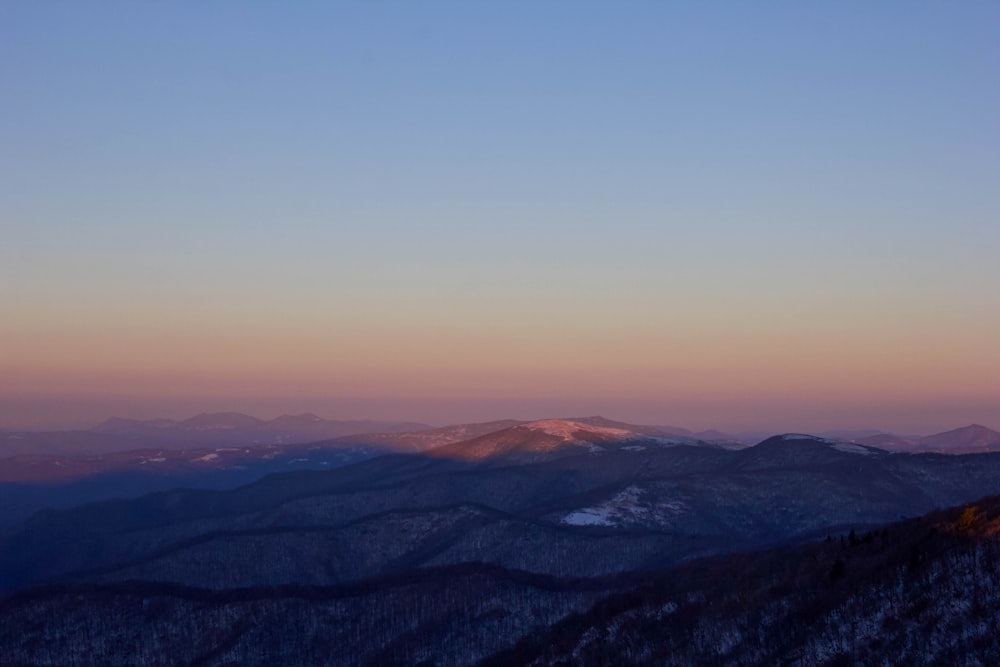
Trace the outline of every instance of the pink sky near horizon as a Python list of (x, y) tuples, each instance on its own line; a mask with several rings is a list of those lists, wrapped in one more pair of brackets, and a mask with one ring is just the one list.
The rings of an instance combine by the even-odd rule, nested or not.
[(991, 3), (804, 5), (646, 3), (623, 10), (612, 3), (434, 3), (307, 3), (293, 11), (265, 3), (58, 4), (23, 2), (3, 6), (5, 39), (0, 40), (0, 147), (0, 427), (86, 426), (110, 416), (181, 417), (212, 409), (264, 415), (309, 410), (330, 418), (404, 419), (437, 423), (589, 414), (690, 428), (805, 430), (860, 427), (924, 433), (976, 422), (1000, 427), (1000, 97), (997, 86), (999, 8)]
[(266, 420), (284, 414), (312, 412), (328, 419), (366, 419), (421, 422), (432, 426), (502, 419), (534, 419), (598, 415), (629, 423), (678, 426), (696, 431), (714, 429), (732, 433), (821, 432), (831, 430), (872, 429), (904, 435), (929, 435), (977, 422), (1000, 431), (1000, 418), (995, 409), (996, 402), (963, 397), (948, 400), (880, 402), (847, 401), (817, 401), (811, 398), (701, 399), (688, 395), (672, 400), (658, 400), (647, 397), (601, 397), (575, 400), (548, 396), (524, 396), (483, 400), (469, 397), (412, 398), (297, 396), (168, 396), (38, 394), (0, 397), (0, 430), (53, 430), (89, 428), (111, 416), (140, 419), (182, 419), (204, 412), (243, 412)]
[[(756, 316), (742, 311), (743, 305), (706, 298), (705, 305), (664, 313), (640, 304), (598, 301), (591, 308), (526, 299), (523, 304), (494, 303), (492, 312), (475, 315), (445, 293), (420, 295), (422, 307), (397, 311), (383, 298), (383, 309), (357, 308), (346, 319), (338, 313), (317, 313), (299, 303), (260, 300), (254, 309), (229, 308), (222, 314), (175, 307), (143, 307), (110, 318), (84, 317), (48, 304), (26, 305), (0, 329), (0, 426), (86, 425), (109, 416), (180, 416), (209, 409), (298, 412), (296, 402), (314, 405), (323, 416), (412, 420), (439, 423), (607, 412), (645, 423), (672, 423), (689, 428), (815, 430), (834, 428), (876, 428), (925, 433), (975, 422), (1000, 424), (1000, 356), (998, 316), (951, 303), (952, 318), (942, 318), (940, 307), (923, 312), (885, 300), (880, 311), (861, 296), (836, 310), (829, 301), (811, 305), (786, 290), (792, 309), (756, 299)], [(34, 408), (19, 414), (2, 406), (27, 397)], [(364, 413), (350, 414), (335, 406), (353, 404)], [(979, 323), (955, 329), (956, 318)], [(97, 399), (121, 396), (120, 404)], [(286, 313), (283, 321), (273, 322), (274, 313)], [(101, 408), (84, 409), (96, 400)]]

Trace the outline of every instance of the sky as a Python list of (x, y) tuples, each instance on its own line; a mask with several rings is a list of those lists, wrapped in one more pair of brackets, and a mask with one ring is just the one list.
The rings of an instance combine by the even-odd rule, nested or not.
[(436, 424), (503, 417), (533, 418), (590, 414), (693, 428), (814, 430), (852, 427), (922, 433), (976, 422), (1000, 428), (1000, 8), (996, 2), (392, 2), (46, 2), (5, 0), (0, 15), (0, 428), (82, 427), (109, 416), (182, 417), (205, 410), (240, 410), (263, 416), (309, 409), (329, 418), (415, 419)]

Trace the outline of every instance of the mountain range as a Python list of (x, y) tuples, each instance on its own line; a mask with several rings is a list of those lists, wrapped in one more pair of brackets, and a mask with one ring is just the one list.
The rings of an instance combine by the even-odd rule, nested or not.
[(257, 445), (302, 443), (356, 434), (405, 432), (429, 429), (429, 425), (413, 422), (391, 422), (364, 420), (328, 420), (311, 413), (280, 416), (271, 420), (262, 420), (239, 412), (201, 414), (181, 421), (162, 419), (144, 421), (118, 418), (111, 418), (94, 427), (92, 431), (97, 433), (145, 438), (166, 443), (179, 442), (189, 445), (195, 443)]
[[(404, 569), (473, 560), (560, 576), (578, 573), (596, 575), (804, 537), (843, 526), (869, 526), (1000, 491), (1000, 455), (896, 454), (855, 444), (795, 434), (774, 437), (750, 448), (729, 449), (566, 420), (543, 420), (420, 453), (387, 455), (326, 471), (306, 471), (273, 475), (232, 491), (175, 491), (40, 514), (7, 532), (0, 542), (0, 569), (7, 587), (75, 573), (127, 571), (128, 575), (194, 585), (221, 580), (213, 564), (234, 557), (249, 546), (282, 562), (292, 543), (300, 546), (294, 571), (285, 572), (264, 558), (263, 571), (243, 567), (226, 574), (235, 586), (301, 582), (333, 584)], [(70, 557), (54, 545), (81, 541), (92, 546)], [(549, 547), (528, 552), (516, 546), (527, 538)], [(407, 538), (382, 542), (402, 529)], [(324, 561), (337, 552), (337, 562)]]
[[(0, 505), (0, 526), (9, 525), (44, 507), (62, 507), (114, 497), (128, 497), (181, 486), (226, 490), (272, 473), (300, 469), (328, 469), (388, 453), (436, 451), (436, 455), (472, 460), (504, 451), (507, 459), (538, 460), (551, 456), (546, 449), (617, 447), (641, 447), (645, 444), (693, 444), (734, 449), (747, 446), (737, 437), (714, 431), (695, 432), (672, 426), (642, 426), (593, 417), (535, 421), (506, 420), (395, 432), (359, 433), (314, 441), (315, 434), (372, 428), (401, 429), (415, 425), (403, 422), (331, 421), (306, 413), (265, 421), (237, 413), (215, 413), (180, 421), (163, 420), (139, 421), (112, 418), (90, 431), (0, 433), (0, 492), (6, 501)], [(1000, 440), (1000, 433), (975, 425), (924, 438), (908, 439), (886, 434), (850, 439), (870, 432), (843, 432), (844, 438), (832, 438), (889, 450), (956, 453), (993, 451)], [(271, 440), (285, 441), (289, 444), (260, 444)]]
[[(284, 415), (268, 420), (234, 412), (200, 414), (184, 420), (159, 419), (141, 420), (112, 417), (89, 429), (68, 431), (0, 431), (0, 458), (22, 455), (55, 455), (76, 456), (154, 448), (191, 448), (231, 445), (248, 446), (302, 444), (350, 438), (352, 443), (402, 451), (421, 451), (440, 445), (467, 440), (506, 428), (522, 425), (528, 422), (513, 419), (471, 424), (460, 424), (434, 428), (423, 423), (363, 420), (328, 420), (311, 413)], [(1000, 432), (974, 424), (965, 427), (924, 437), (892, 434), (874, 430), (844, 430), (819, 432), (819, 436), (902, 451), (935, 451), (943, 453), (972, 453), (1000, 449)], [(775, 434), (766, 432), (729, 434), (716, 430), (695, 431), (675, 426), (640, 426), (607, 420), (601, 417), (569, 418), (593, 427), (601, 425), (661, 436), (673, 436), (734, 446), (754, 444)]]
[(1000, 663), (1000, 639), (994, 629), (1000, 610), (1000, 497), (992, 497), (862, 533), (853, 532), (802, 545), (694, 561), (672, 570), (652, 573), (640, 585), (608, 595), (583, 614), (574, 614), (520, 641), (517, 646), (482, 661), (485, 667), (508, 665), (660, 665), (664, 664), (793, 665), (980, 665)]
[(55, 455), (70, 456), (93, 455), (131, 450), (158, 448), (178, 449), (230, 445), (247, 446), (301, 444), (327, 439), (371, 433), (386, 434), (428, 430), (430, 426), (415, 422), (393, 422), (362, 420), (327, 420), (310, 413), (283, 415), (271, 420), (263, 420), (239, 413), (207, 413), (183, 420), (154, 419), (145, 421), (113, 417), (89, 429), (64, 431), (0, 431), (0, 458), (24, 455)]
[[(825, 642), (835, 642), (834, 614), (871, 622), (871, 600), (896, 595), (886, 636), (909, 652), (932, 621), (913, 609), (941, 611), (930, 595), (940, 563), (956, 561), (978, 577), (990, 560), (968, 561), (965, 533), (926, 540), (928, 526), (960, 525), (953, 515), (913, 524), (912, 517), (1000, 493), (1000, 453), (956, 455), (892, 452), (848, 441), (798, 434), (775, 436), (750, 447), (725, 446), (595, 417), (492, 424), (500, 429), (475, 436), (476, 428), (439, 432), (425, 451), (393, 452), (331, 469), (276, 473), (242, 487), (222, 491), (178, 489), (37, 514), (0, 532), (0, 650), (32, 665), (54, 660), (160, 664), (196, 663), (451, 664), (649, 664), (679, 663), (772, 664), (800, 654), (808, 664), (836, 664), (837, 652), (790, 630), (804, 626)], [(972, 512), (976, 543), (993, 548), (993, 503)], [(852, 635), (841, 639), (845, 650), (876, 658), (883, 653)], [(913, 588), (892, 589), (912, 560), (924, 568)], [(982, 633), (936, 645), (934, 655), (946, 659)], [(648, 630), (666, 622), (673, 629), (664, 634)]]

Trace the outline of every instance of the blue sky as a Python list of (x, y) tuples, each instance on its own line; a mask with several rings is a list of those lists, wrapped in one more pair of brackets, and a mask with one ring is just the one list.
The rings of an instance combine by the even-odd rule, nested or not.
[[(983, 2), (787, 3), (513, 3), (7, 2), (0, 9), (0, 81), (5, 92), (0, 115), (0, 299), (9, 317), (0, 332), (0, 368), (8, 371), (8, 395), (77, 392), (176, 394), (206, 386), (202, 375), (235, 378), (206, 390), (218, 399), (245, 385), (248, 392), (409, 399), (443, 400), (475, 390), (485, 401), (523, 391), (597, 403), (609, 385), (611, 403), (680, 404), (694, 384), (724, 411), (751, 390), (762, 367), (781, 377), (763, 391), (780, 420), (782, 400), (827, 377), (838, 400), (873, 375), (882, 378), (864, 401), (913, 398), (984, 403), (1000, 398), (997, 303), (1000, 183), (1000, 4)], [(850, 421), (850, 409), (840, 407), (821, 426)], [(831, 398), (817, 391), (812, 410)]]

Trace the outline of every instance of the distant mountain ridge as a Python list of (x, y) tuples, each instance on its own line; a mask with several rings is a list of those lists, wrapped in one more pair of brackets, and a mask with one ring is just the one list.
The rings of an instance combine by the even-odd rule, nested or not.
[(919, 438), (901, 436), (893, 434), (883, 433), (853, 440), (860, 444), (884, 448), (896, 451), (909, 451), (934, 453), (957, 454), (984, 453), (1000, 451), (1000, 432), (978, 424), (972, 424), (967, 426)]
[(205, 413), (180, 421), (166, 419), (136, 420), (113, 417), (90, 429), (96, 433), (145, 437), (163, 441), (204, 442), (235, 444), (294, 444), (359, 434), (380, 432), (385, 433), (424, 430), (433, 428), (424, 423), (363, 420), (327, 420), (309, 412), (296, 415), (283, 415), (271, 420), (264, 420), (240, 413), (224, 412), (220, 413)]
[[(257, 445), (299, 444), (349, 438), (353, 444), (387, 446), (403, 451), (419, 451), (474, 438), (527, 423), (523, 420), (509, 419), (434, 427), (420, 422), (364, 420), (330, 420), (309, 412), (282, 415), (269, 420), (237, 412), (202, 413), (185, 419), (136, 419), (111, 417), (91, 428), (66, 431), (0, 431), (0, 457), (27, 454), (68, 454), (122, 451), (150, 446), (209, 446), (214, 444)], [(1000, 450), (1000, 432), (979, 424), (966, 426), (927, 436), (901, 435), (872, 429), (836, 430), (813, 432), (818, 436), (892, 450), (949, 453), (974, 453)], [(591, 427), (618, 428), (660, 437), (674, 436), (730, 446), (751, 445), (771, 437), (775, 432), (740, 432), (732, 434), (713, 429), (699, 431), (668, 425), (643, 426), (592, 416), (564, 418)]]
[(932, 449), (938, 449), (970, 452), (1000, 451), (1000, 433), (984, 426), (977, 424), (973, 424), (968, 426), (921, 438), (918, 442), (918, 447), (925, 450)]
[[(431, 428), (415, 422), (329, 421), (309, 412), (266, 420), (239, 413), (201, 413), (185, 420), (156, 419), (148, 421), (111, 418), (89, 431), (0, 432), (0, 490), (6, 502), (0, 509), (0, 526), (24, 518), (39, 509), (115, 497), (131, 497), (148, 490), (187, 486), (227, 489), (271, 473), (300, 469), (322, 470), (390, 453), (427, 453), (430, 457), (469, 462), (488, 461), (490, 465), (537, 462), (576, 455), (627, 450), (638, 452), (682, 445), (737, 450), (754, 443), (715, 430), (696, 432), (672, 426), (635, 425), (598, 416), (546, 419), (529, 422), (514, 419)], [(922, 438), (881, 433), (850, 440), (838, 437), (820, 438), (841, 448), (861, 447), (852, 453), (863, 453), (869, 448), (899, 452), (959, 454), (1000, 452), (1000, 432), (975, 424)], [(802, 458), (808, 450), (800, 446), (787, 456)], [(839, 431), (845, 435), (862, 435), (869, 431)]]
[(389, 447), (395, 450), (417, 452), (474, 438), (525, 423), (524, 421), (510, 419), (478, 423), (461, 424), (416, 431), (385, 433), (373, 433), (345, 436), (333, 440), (329, 444), (347, 443)]
[(696, 438), (668, 433), (656, 427), (633, 425), (596, 416), (568, 419), (544, 419), (519, 424), (472, 439), (443, 446), (427, 451), (431, 456), (469, 460), (481, 460), (493, 457), (540, 460), (560, 453), (564, 454), (576, 451), (596, 452), (625, 447), (643, 448), (650, 445), (704, 444)]

